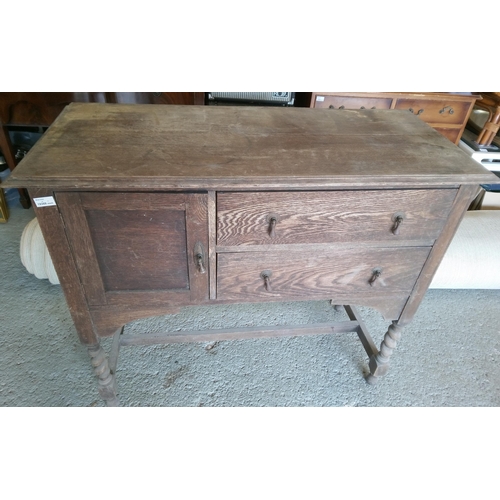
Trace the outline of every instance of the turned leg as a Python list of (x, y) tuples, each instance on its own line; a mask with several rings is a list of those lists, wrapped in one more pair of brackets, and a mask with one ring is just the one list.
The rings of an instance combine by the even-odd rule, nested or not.
[(114, 375), (111, 373), (107, 356), (100, 344), (96, 344), (87, 348), (90, 356), (95, 375), (98, 377), (98, 387), (101, 398), (106, 402), (107, 406), (119, 406), (119, 402), (116, 394), (115, 379)]
[(377, 382), (378, 378), (386, 374), (389, 368), (389, 360), (399, 340), (400, 340), (403, 327), (397, 324), (397, 320), (393, 322), (389, 327), (381, 344), (379, 352), (375, 355), (371, 355), (369, 362), (370, 374), (366, 377), (366, 381), (371, 384), (375, 384)]

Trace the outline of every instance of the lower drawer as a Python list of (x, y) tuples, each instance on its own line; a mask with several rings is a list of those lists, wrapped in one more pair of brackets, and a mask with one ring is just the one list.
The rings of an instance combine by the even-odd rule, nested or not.
[(217, 298), (223, 300), (273, 300), (277, 298), (295, 298), (313, 299), (339, 297), (345, 298), (350, 303), (361, 303), (356, 299), (370, 298), (388, 295), (409, 295), (430, 251), (430, 247), (401, 247), (395, 248), (336, 249), (318, 252), (279, 251), (261, 252), (223, 253), (217, 255)]

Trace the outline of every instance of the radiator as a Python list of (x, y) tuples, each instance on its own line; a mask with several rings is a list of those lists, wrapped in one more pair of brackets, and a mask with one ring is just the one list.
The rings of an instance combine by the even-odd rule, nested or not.
[(208, 99), (211, 101), (222, 101), (229, 102), (227, 101), (246, 103), (269, 105), (274, 105), (293, 106), (295, 93), (293, 92), (208, 92)]

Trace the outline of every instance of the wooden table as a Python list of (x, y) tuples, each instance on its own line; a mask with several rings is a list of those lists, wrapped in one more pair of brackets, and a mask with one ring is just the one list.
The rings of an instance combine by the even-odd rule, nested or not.
[[(88, 348), (99, 383), (100, 394), (110, 405), (117, 404), (115, 373), (120, 345), (217, 340), (258, 336), (356, 332), (369, 356), (370, 383), (387, 372), (389, 359), (405, 325), (412, 319), (459, 223), (480, 183), (498, 183), (498, 178), (471, 159), (447, 139), (407, 111), (364, 110), (360, 111), (297, 108), (152, 106), (144, 105), (70, 104), (12, 174), (8, 184), (28, 188), (81, 342)], [(277, 301), (329, 300), (344, 307), (350, 319), (339, 323), (267, 328), (227, 329), (211, 331), (134, 335), (123, 333), (123, 325), (138, 318), (175, 312), (186, 305)], [(376, 347), (357, 311), (356, 304), (378, 309), (390, 324), (380, 348)], [(99, 344), (100, 337), (115, 335), (109, 358)]]

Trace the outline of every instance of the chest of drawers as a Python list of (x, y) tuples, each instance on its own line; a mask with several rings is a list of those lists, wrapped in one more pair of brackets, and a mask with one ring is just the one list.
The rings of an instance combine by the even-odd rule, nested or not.
[[(387, 371), (389, 359), (404, 325), (411, 320), (464, 213), (479, 184), (497, 182), (497, 178), (416, 117), (406, 112), (375, 110), (351, 111), (245, 107), (158, 107), (143, 105), (70, 104), (13, 173), (9, 184), (28, 188), (81, 342), (87, 346), (99, 383), (100, 394), (110, 404), (116, 404), (115, 370), (120, 345), (230, 339), (254, 336), (357, 332), (369, 358), (369, 382), (374, 382)], [(277, 327), (135, 335), (123, 334), (122, 326), (136, 318), (171, 313), (186, 305), (268, 301), (325, 300), (344, 306), (350, 321), (288, 328)], [(391, 324), (379, 349), (375, 346), (358, 314), (356, 304), (377, 308)], [(112, 352), (107, 356), (98, 342), (101, 337), (114, 335)]]
[(404, 93), (400, 92), (384, 93), (328, 93), (312, 92), (310, 106), (314, 108), (343, 109), (394, 109), (405, 110), (417, 116), (437, 130), (451, 141), (458, 145), (461, 137), (476, 101), (481, 96), (468, 93), (434, 92), (430, 93)]

